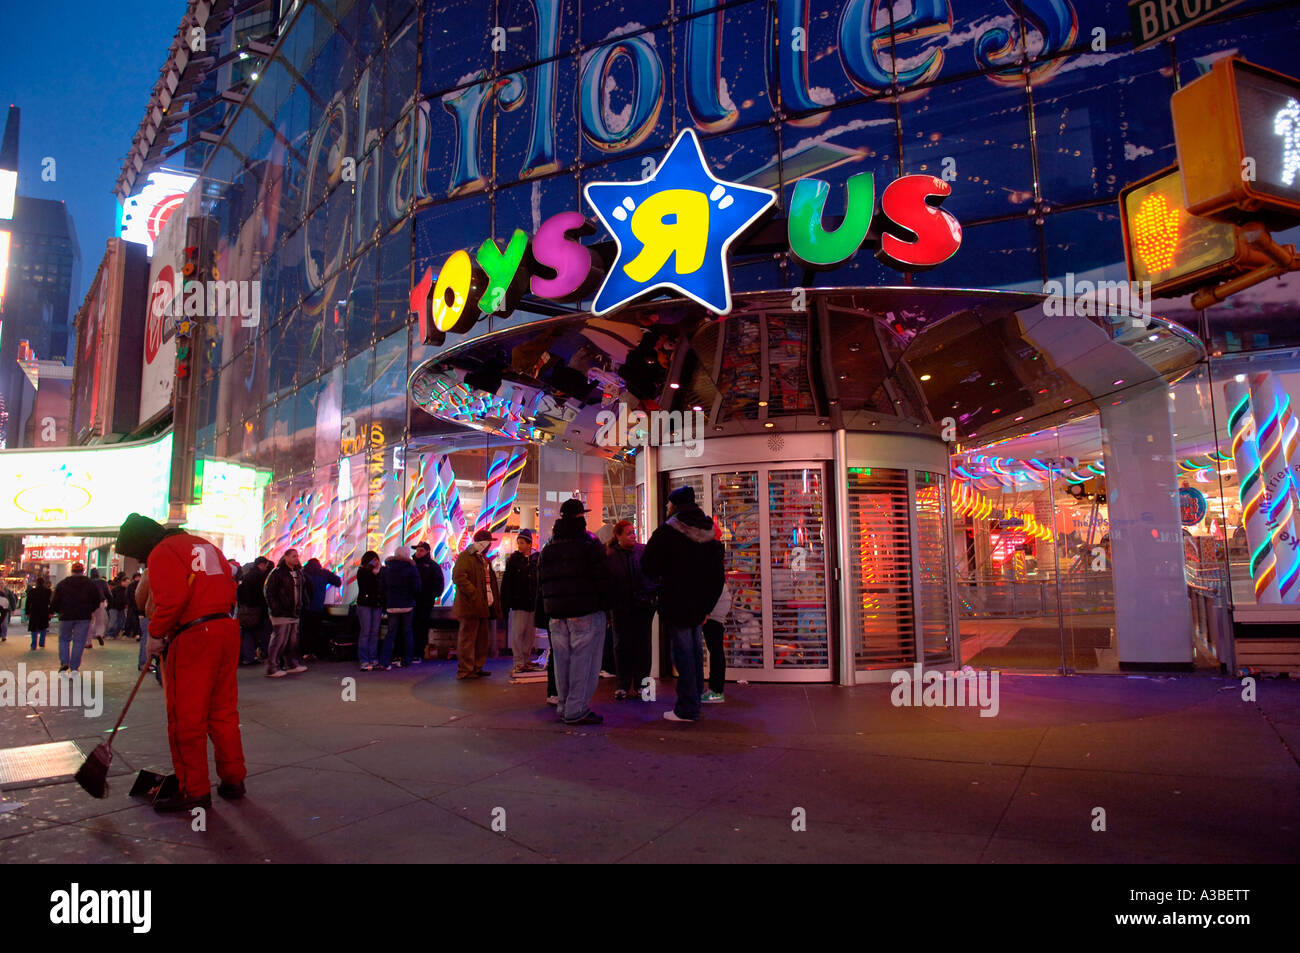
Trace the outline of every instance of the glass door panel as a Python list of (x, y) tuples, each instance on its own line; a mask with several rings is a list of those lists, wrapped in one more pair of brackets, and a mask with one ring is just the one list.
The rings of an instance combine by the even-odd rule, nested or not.
[(857, 671), (915, 662), (915, 620), (911, 580), (911, 549), (909, 537), (908, 479), (906, 470), (874, 467), (849, 467), (848, 472), (848, 527), (850, 618), (857, 637), (853, 653)]
[(773, 661), (776, 668), (830, 668), (826, 581), (826, 557), (823, 527), (823, 497), (822, 472), (820, 466), (813, 468), (768, 470), (768, 505)]
[(925, 664), (946, 662), (952, 658), (951, 624), (951, 606), (948, 576), (951, 557), (947, 482), (946, 475), (917, 470), (915, 477), (918, 564), (919, 570), (916, 583), (917, 597), (921, 618), (921, 641)]
[(765, 665), (765, 632), (763, 604), (764, 579), (759, 507), (758, 471), (750, 470), (710, 474), (712, 515), (722, 528), (722, 540), (725, 550), (724, 565), (727, 578), (732, 590), (732, 612), (726, 623), (724, 645), (729, 668), (762, 669)]

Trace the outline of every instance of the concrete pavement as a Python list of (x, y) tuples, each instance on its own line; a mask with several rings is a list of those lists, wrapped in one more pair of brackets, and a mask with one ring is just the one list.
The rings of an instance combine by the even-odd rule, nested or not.
[[(161, 689), (149, 678), (117, 738), (109, 798), (95, 801), (72, 782), (0, 791), (0, 863), (417, 862), (1097, 862), (1101, 863), (1296, 862), (1300, 852), (1300, 684), (1261, 679), (1257, 703), (1243, 701), (1239, 682), (1211, 677), (1001, 676), (999, 715), (982, 719), (974, 708), (903, 708), (890, 705), (890, 686), (728, 685), (725, 705), (707, 706), (697, 725), (672, 725), (660, 717), (673, 698), (672, 682), (660, 682), (658, 702), (614, 702), (612, 680), (602, 680), (593, 708), (607, 717), (603, 726), (572, 728), (557, 722), (541, 685), (509, 686), (504, 660), (491, 662), (492, 678), (458, 683), (452, 662), (433, 662), (391, 673), (359, 673), (351, 663), (314, 662), (303, 675), (271, 680), (255, 667), (240, 669), (242, 731), (249, 772), (247, 799), (231, 804), (216, 798), (201, 832), (184, 816), (161, 816), (126, 794), (138, 768), (170, 769)], [(87, 719), (79, 709), (0, 707), (0, 749), (74, 738), (85, 753), (106, 737), (133, 682), (137, 643), (111, 642), (88, 653), (82, 671), (103, 668), (108, 699), (100, 716)], [(57, 648), (34, 652), (13, 632), (0, 649), (0, 670), (39, 665), (57, 669)], [(344, 701), (344, 677), (356, 678), (356, 701)], [(1097, 807), (1105, 809), (1106, 831), (1092, 830)]]

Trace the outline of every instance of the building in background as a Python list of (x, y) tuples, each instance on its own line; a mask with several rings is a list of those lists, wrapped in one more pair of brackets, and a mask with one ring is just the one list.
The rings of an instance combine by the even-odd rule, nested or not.
[(71, 363), (75, 338), (71, 311), (77, 299), (80, 252), (73, 220), (63, 202), (25, 197), (17, 193), (20, 184), (17, 180), (20, 110), (10, 106), (0, 153), (0, 244), (0, 448), (24, 446), (21, 407), (30, 384), (19, 361), (19, 346), (24, 340), (37, 360)]

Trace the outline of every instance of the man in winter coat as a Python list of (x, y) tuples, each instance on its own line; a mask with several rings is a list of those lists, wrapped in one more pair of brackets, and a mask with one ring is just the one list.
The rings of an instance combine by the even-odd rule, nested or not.
[(126, 573), (119, 573), (113, 580), (109, 588), (108, 615), (106, 630), (106, 638), (116, 639), (122, 632), (125, 625), (126, 601)]
[(264, 590), (267, 577), (274, 564), (265, 557), (259, 557), (251, 563), (246, 564), (238, 580), (237, 595), (237, 616), (241, 631), (241, 644), (240, 665), (251, 665), (257, 662), (259, 654), (263, 657), (267, 654), (272, 629)]
[(311, 595), (304, 605), (300, 633), (300, 639), (304, 658), (325, 656), (327, 647), (324, 643), (324, 626), (326, 590), (328, 586), (342, 587), (342, 579), (336, 574), (325, 568), (317, 558), (312, 558), (305, 564), (303, 571), (310, 584)]
[(485, 669), (489, 643), (491, 621), (501, 617), (501, 600), (496, 575), (485, 555), (495, 541), (490, 531), (483, 529), (475, 533), (471, 545), (458, 556), (453, 568), (453, 581), (457, 589), (453, 610), (459, 622), (458, 643), (458, 680), (487, 677), (492, 674)]
[(659, 584), (659, 612), (662, 630), (670, 641), (674, 666), (677, 670), (677, 697), (673, 710), (663, 713), (666, 720), (694, 722), (700, 717), (703, 688), (703, 623), (718, 601), (725, 581), (723, 545), (715, 537), (714, 521), (699, 508), (691, 486), (681, 486), (671, 492), (667, 508), (668, 520), (654, 531), (643, 554), (642, 568), (648, 577)]
[(79, 562), (74, 562), (69, 576), (60, 581), (55, 588), (49, 611), (59, 616), (59, 643), (60, 671), (79, 671), (82, 657), (89, 634), (92, 616), (101, 604), (101, 595), (96, 583), (84, 574), (84, 565)]
[(501, 596), (504, 607), (509, 611), (509, 634), (513, 660), (512, 673), (537, 671), (540, 667), (531, 661), (536, 635), (535, 613), (537, 605), (537, 568), (539, 554), (533, 551), (533, 535), (530, 529), (522, 529), (516, 539), (516, 551), (508, 558), (501, 582)]
[(600, 724), (604, 719), (589, 707), (599, 680), (610, 595), (609, 563), (605, 547), (586, 529), (585, 508), (581, 499), (564, 500), (551, 539), (543, 549), (538, 568), (538, 580), (544, 611), (549, 620), (550, 641), (554, 657), (559, 716), (569, 725)]
[(614, 526), (614, 534), (607, 547), (611, 576), (612, 623), (618, 684), (615, 699), (637, 698), (651, 670), (652, 640), (651, 632), (654, 610), (654, 586), (646, 577), (641, 567), (645, 546), (637, 542), (635, 528), (629, 520), (621, 520)]
[[(409, 554), (400, 546), (385, 562), (379, 576), (380, 598), (388, 614), (388, 633), (381, 650), (379, 668), (384, 670), (411, 666), (413, 649), (412, 626), (414, 610), (421, 593), (420, 575)], [(400, 642), (401, 661), (394, 661), (394, 655)]]
[(286, 551), (275, 568), (268, 575), (263, 587), (273, 632), (267, 655), (267, 677), (277, 678), (308, 671), (299, 658), (299, 626), (303, 608), (311, 598), (311, 582), (303, 572), (297, 550), (292, 548)]
[(26, 590), (25, 607), (31, 639), (31, 648), (34, 652), (38, 647), (43, 650), (50, 623), (52, 591), (48, 578), (42, 575), (35, 580), (32, 586)]
[(412, 625), (413, 643), (413, 662), (417, 664), (423, 661), (428, 641), (432, 609), (441, 595), (445, 586), (444, 574), (440, 565), (432, 559), (430, 545), (422, 540), (414, 549), (415, 554), (414, 563), (419, 573), (421, 584), (419, 597), (414, 608)]
[(121, 526), (115, 548), (120, 553), (146, 563), (150, 599), (154, 605), (149, 638), (149, 653), (163, 658), (168, 736), (178, 787), (176, 795), (155, 802), (155, 809), (163, 813), (211, 806), (207, 742), (211, 737), (219, 780), (218, 794), (230, 801), (244, 796), (246, 772), (237, 707), (238, 624), (230, 615), (234, 607), (236, 585), (227, 560), (211, 541), (178, 529), (168, 530), (152, 520), (133, 512)]

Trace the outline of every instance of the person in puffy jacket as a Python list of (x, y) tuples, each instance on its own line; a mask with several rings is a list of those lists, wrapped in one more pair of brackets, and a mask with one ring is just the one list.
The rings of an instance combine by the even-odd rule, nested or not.
[(431, 557), (431, 547), (427, 541), (422, 541), (414, 547), (414, 563), (419, 573), (421, 581), (421, 590), (414, 609), (412, 622), (413, 644), (413, 663), (418, 664), (423, 661), (427, 645), (433, 607), (441, 596), (445, 586), (444, 575), (441, 566)]
[(551, 646), (555, 659), (557, 711), (566, 724), (600, 724), (604, 718), (589, 708), (599, 680), (606, 627), (606, 611), (610, 605), (610, 571), (606, 550), (596, 537), (586, 530), (585, 508), (581, 499), (564, 500), (551, 539), (543, 549), (538, 566), (538, 582), (544, 614), (548, 617)]
[(310, 584), (310, 598), (304, 603), (300, 631), (300, 642), (305, 659), (325, 655), (324, 632), (325, 600), (328, 586), (333, 586), (337, 588), (342, 586), (342, 579), (336, 574), (325, 568), (317, 558), (312, 558), (303, 566), (303, 572)]
[(184, 812), (211, 804), (207, 741), (211, 737), (219, 782), (218, 793), (228, 801), (244, 797), (246, 773), (237, 706), (238, 624), (231, 615), (235, 605), (236, 584), (228, 562), (214, 544), (204, 538), (178, 529), (168, 530), (149, 518), (132, 513), (121, 526), (115, 548), (122, 554), (146, 563), (148, 584), (147, 599), (153, 606), (148, 644), (151, 655), (160, 656), (167, 675), (164, 681), (169, 743), (179, 790), (171, 797), (154, 801), (158, 812)]
[(60, 581), (54, 590), (50, 608), (60, 619), (59, 637), (60, 671), (79, 671), (82, 657), (90, 631), (92, 617), (101, 604), (101, 594), (94, 581), (87, 577), (82, 563), (74, 562), (71, 568), (71, 574)]
[(508, 612), (509, 633), (513, 662), (512, 671), (516, 673), (537, 671), (539, 667), (531, 660), (536, 638), (535, 614), (537, 606), (537, 568), (539, 554), (533, 550), (533, 535), (531, 530), (523, 529), (516, 536), (516, 550), (507, 560), (501, 583), (501, 595), (503, 606)]
[[(409, 555), (400, 545), (386, 561), (379, 574), (379, 589), (381, 601), (388, 614), (388, 633), (382, 648), (379, 667), (384, 670), (411, 666), (413, 649), (412, 625), (414, 609), (421, 592), (420, 574)], [(400, 639), (401, 653), (400, 662), (393, 659)]]
[(52, 592), (48, 577), (42, 575), (37, 577), (33, 585), (27, 589), (25, 597), (25, 610), (28, 622), (28, 628), (31, 635), (31, 648), (34, 652), (38, 647), (43, 649), (50, 624)]
[(659, 612), (662, 628), (671, 645), (674, 665), (678, 672), (676, 701), (673, 709), (664, 713), (665, 719), (672, 721), (696, 721), (700, 717), (703, 688), (703, 623), (717, 603), (724, 584), (724, 550), (721, 542), (716, 539), (714, 521), (696, 504), (693, 487), (682, 485), (669, 494), (668, 520), (654, 531), (643, 554), (642, 568), (648, 577), (659, 584)]
[(494, 539), (490, 531), (482, 529), (475, 533), (471, 544), (458, 556), (453, 568), (453, 582), (457, 589), (452, 611), (459, 622), (457, 650), (458, 665), (457, 680), (488, 677), (491, 673), (485, 669), (492, 621), (501, 616), (501, 599), (495, 572), (486, 558), (486, 553), (493, 545)]
[(378, 665), (378, 635), (383, 611), (379, 583), (381, 564), (378, 554), (368, 550), (361, 558), (356, 577), (358, 589), (356, 603), (359, 626), (358, 647), (358, 659), (360, 671), (373, 671)]
[(629, 520), (621, 520), (614, 526), (614, 534), (607, 547), (611, 576), (611, 612), (618, 686), (615, 692), (615, 699), (637, 698), (651, 670), (652, 640), (651, 633), (654, 611), (655, 588), (641, 568), (645, 545), (637, 542), (635, 528)]
[(268, 575), (263, 587), (273, 632), (267, 655), (267, 677), (277, 678), (308, 671), (300, 662), (298, 632), (303, 608), (311, 598), (311, 582), (303, 572), (297, 550), (292, 548), (286, 551), (274, 569)]

